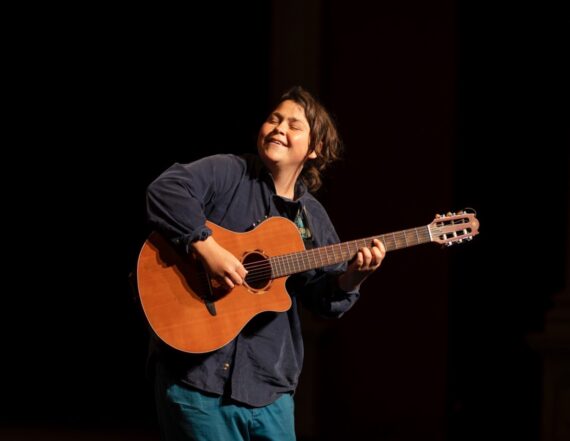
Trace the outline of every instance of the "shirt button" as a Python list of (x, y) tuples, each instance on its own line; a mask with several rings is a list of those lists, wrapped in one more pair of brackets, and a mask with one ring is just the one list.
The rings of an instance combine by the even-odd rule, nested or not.
[(228, 363), (224, 363), (223, 368), (224, 370), (228, 370), (230, 366), (230, 364)]

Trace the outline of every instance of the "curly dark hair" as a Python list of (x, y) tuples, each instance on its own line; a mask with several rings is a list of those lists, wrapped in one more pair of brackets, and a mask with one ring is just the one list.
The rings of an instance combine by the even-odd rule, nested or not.
[(321, 187), (322, 183), (321, 174), (332, 163), (340, 159), (343, 147), (342, 143), (335, 124), (332, 118), (325, 108), (308, 92), (300, 86), (294, 86), (285, 92), (281, 97), (279, 103), (289, 99), (301, 106), (304, 110), (310, 129), (310, 137), (309, 152), (316, 151), (318, 157), (306, 161), (300, 176), (310, 192), (315, 192)]

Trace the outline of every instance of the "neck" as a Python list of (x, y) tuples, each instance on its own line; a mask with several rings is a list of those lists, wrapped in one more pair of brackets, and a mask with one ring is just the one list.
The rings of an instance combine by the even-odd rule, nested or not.
[(276, 192), (280, 196), (288, 198), (293, 200), (295, 196), (295, 185), (302, 169), (300, 168), (292, 172), (290, 171), (276, 170), (272, 171), (272, 176)]

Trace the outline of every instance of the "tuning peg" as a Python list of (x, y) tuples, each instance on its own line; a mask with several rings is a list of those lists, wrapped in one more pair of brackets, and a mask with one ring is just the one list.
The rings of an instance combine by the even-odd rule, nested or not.
[(436, 214), (435, 218), (438, 219), (442, 217), (442, 215), (438, 214)]

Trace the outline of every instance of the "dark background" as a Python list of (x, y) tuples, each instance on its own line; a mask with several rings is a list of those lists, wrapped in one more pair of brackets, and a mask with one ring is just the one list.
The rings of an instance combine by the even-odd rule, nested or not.
[(150, 386), (145, 377), (146, 325), (126, 281), (146, 236), (144, 191), (149, 182), (173, 162), (187, 162), (212, 153), (254, 151), (258, 128), (280, 92), (299, 83), (319, 97), (335, 117), (347, 148), (344, 160), (332, 170), (318, 196), (327, 209), (343, 241), (428, 224), (436, 214), (473, 206), (482, 227), (472, 243), (442, 250), (432, 245), (390, 253), (379, 271), (363, 287), (361, 300), (343, 319), (332, 322), (305, 315), (306, 362), (296, 401), (299, 440), (461, 440), (500, 439), (537, 440), (541, 429), (543, 390), (541, 353), (530, 342), (544, 331), (546, 314), (554, 307), (554, 295), (568, 289), (568, 115), (567, 22), (557, 4), (435, 1), (344, 2), (342, 1), (216, 3), (181, 11), (154, 8), (22, 11), (13, 34), (14, 113), (28, 118), (13, 148), (23, 159), (7, 164), (19, 173), (8, 188), (9, 240), (17, 245), (6, 271), (14, 282), (7, 292), (0, 400), (0, 433), (11, 439), (158, 439)]

